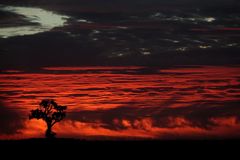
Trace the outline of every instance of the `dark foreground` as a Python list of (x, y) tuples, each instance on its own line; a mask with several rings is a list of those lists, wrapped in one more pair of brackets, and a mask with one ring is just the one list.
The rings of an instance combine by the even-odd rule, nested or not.
[(39, 139), (14, 140), (1, 140), (0, 143), (1, 146), (9, 147), (13, 148), (17, 146), (18, 147), (22, 146), (27, 147), (34, 147), (43, 146), (46, 148), (50, 148), (54, 146), (54, 147), (64, 149), (69, 149), (76, 146), (80, 147), (85, 148), (85, 150), (98, 148), (100, 150), (104, 148), (107, 149), (114, 147), (118, 148), (119, 147), (129, 148), (134, 147), (139, 149), (140, 150), (148, 148), (152, 148), (153, 146), (156, 148), (165, 150), (172, 149), (180, 149), (178, 150), (193, 149), (193, 148), (196, 150), (201, 148), (202, 152), (203, 151), (209, 148), (215, 149), (219, 149), (221, 150), (228, 147), (234, 149), (235, 145), (239, 145), (240, 140), (238, 139), (216, 140), (87, 140), (60, 138), (62, 139), (43, 139), (39, 138)]
[(92, 141), (72, 139), (55, 139), (51, 140), (43, 139), (29, 139), (25, 140), (8, 140), (0, 141), (2, 157), (5, 153), (9, 159), (12, 155), (15, 159), (16, 155), (18, 158), (22, 156), (24, 158), (28, 157), (32, 159), (33, 157), (38, 158), (50, 158), (51, 156), (55, 159), (59, 158), (62, 159), (70, 158), (91, 159), (108, 158), (112, 159), (119, 158), (117, 159), (133, 158), (135, 159), (139, 157), (140, 158), (154, 159), (163, 157), (172, 158), (178, 158), (182, 157), (187, 158), (215, 158), (225, 156), (229, 158), (237, 156), (239, 149), (239, 140), (173, 140), (169, 141), (155, 140), (128, 140), (118, 141), (114, 140), (102, 141)]

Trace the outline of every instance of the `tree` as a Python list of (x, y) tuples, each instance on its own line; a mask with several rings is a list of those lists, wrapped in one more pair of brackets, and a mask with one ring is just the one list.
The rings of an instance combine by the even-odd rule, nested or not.
[(29, 119), (41, 119), (45, 121), (47, 125), (46, 135), (45, 133), (46, 138), (54, 138), (56, 134), (57, 133), (52, 132), (52, 128), (56, 123), (61, 121), (62, 120), (66, 117), (66, 113), (65, 111), (67, 108), (67, 106), (61, 106), (57, 104), (54, 100), (50, 99), (44, 99), (46, 100), (42, 100), (37, 109), (33, 110), (31, 110), (31, 114), (29, 115)]

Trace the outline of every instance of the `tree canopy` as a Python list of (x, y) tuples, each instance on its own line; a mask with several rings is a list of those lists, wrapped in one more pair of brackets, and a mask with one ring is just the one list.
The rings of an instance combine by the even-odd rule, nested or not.
[(47, 125), (46, 136), (47, 138), (51, 138), (55, 137), (55, 133), (53, 131), (52, 133), (52, 128), (56, 123), (61, 121), (62, 120), (66, 117), (66, 113), (65, 111), (67, 108), (67, 106), (62, 106), (57, 104), (54, 100), (50, 99), (46, 99), (41, 101), (38, 108), (34, 110), (31, 110), (31, 114), (29, 115), (29, 119), (41, 119), (45, 121)]

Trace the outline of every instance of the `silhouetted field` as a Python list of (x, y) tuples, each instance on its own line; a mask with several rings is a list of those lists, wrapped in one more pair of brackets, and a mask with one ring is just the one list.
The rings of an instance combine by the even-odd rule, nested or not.
[(117, 159), (133, 158), (138, 159), (142, 158), (151, 159), (159, 159), (163, 157), (178, 159), (181, 158), (191, 158), (197, 157), (201, 159), (208, 157), (210, 158), (214, 158), (226, 156), (230, 159), (234, 159), (238, 156), (239, 144), (240, 140), (216, 141), (149, 141), (90, 141), (71, 139), (57, 139), (50, 141), (43, 139), (27, 139), (29, 140), (9, 141), (0, 141), (1, 151), (1, 156), (6, 155), (8, 158), (13, 157), (26, 159), (25, 158), (29, 158), (46, 159), (46, 157), (49, 159), (99, 159), (103, 158), (106, 159)]
[[(109, 141), (103, 140), (99, 141), (95, 140), (87, 141), (88, 140), (70, 139), (55, 139), (51, 140), (47, 139), (27, 139), (25, 140), (10, 140), (0, 141), (0, 146), (4, 146), (4, 149), (12, 149), (12, 151), (19, 151), (29, 149), (29, 153), (39, 153), (39, 150), (45, 150), (47, 153), (38, 155), (41, 156), (51, 153), (52, 156), (60, 156), (67, 155), (67, 153), (71, 152), (70, 157), (75, 155), (75, 156), (80, 154), (81, 156), (86, 155), (91, 157), (96, 155), (99, 156), (109, 156), (109, 151), (113, 154), (117, 155), (121, 157), (127, 154), (138, 156), (144, 154), (149, 155), (147, 157), (168, 155), (170, 157), (177, 154), (179, 156), (190, 156), (187, 152), (191, 152), (193, 154), (199, 154), (199, 156), (205, 156), (205, 153), (217, 156), (221, 154), (231, 152), (232, 154), (228, 156), (230, 157), (237, 153), (238, 149), (237, 145), (239, 145), (240, 139), (222, 140), (200, 140), (202, 141), (190, 140), (166, 141), (158, 140), (133, 140), (129, 141), (107, 140)], [(173, 153), (175, 154), (168, 154)]]

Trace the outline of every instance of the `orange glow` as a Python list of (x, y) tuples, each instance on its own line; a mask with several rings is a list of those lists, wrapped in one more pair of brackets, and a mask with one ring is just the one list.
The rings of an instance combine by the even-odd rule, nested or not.
[[(168, 138), (181, 137), (185, 138), (214, 137), (223, 137), (240, 136), (240, 132), (234, 132), (240, 130), (240, 125), (236, 115), (239, 111), (228, 109), (227, 115), (218, 113), (222, 106), (227, 107), (240, 101), (240, 67), (219, 67), (213, 66), (176, 68), (172, 69), (157, 69), (157, 72), (146, 74), (141, 74), (140, 70), (144, 67), (133, 67), (59, 67), (52, 67), (44, 68), (48, 73), (43, 72), (38, 73), (4, 72), (0, 75), (0, 94), (2, 105), (7, 108), (20, 113), (23, 118), (24, 127), (17, 130), (15, 134), (6, 135), (0, 133), (0, 139), (18, 139), (36, 137), (44, 137), (44, 132), (46, 127), (43, 121), (26, 120), (28, 114), (30, 110), (35, 108), (41, 100), (47, 98), (54, 99), (60, 104), (68, 106), (68, 119), (56, 125), (53, 129), (59, 137), (73, 137), (78, 138), (92, 136), (151, 138)], [(197, 117), (198, 113), (202, 113), (202, 109), (206, 108), (210, 110), (212, 106), (207, 105), (219, 106), (218, 112), (212, 113), (204, 120), (208, 122), (210, 126), (202, 127), (201, 116)], [(63, 73), (60, 71), (76, 71), (73, 73)], [(74, 113), (80, 113), (77, 116), (71, 117)], [(130, 69), (134, 72), (122, 72)], [(93, 72), (84, 72), (89, 70)], [(120, 71), (116, 73), (111, 71)], [(196, 114), (191, 115), (194, 111)], [(121, 111), (125, 108), (129, 109)], [(83, 111), (87, 111), (85, 115)]]
[(221, 126), (225, 126), (232, 127), (236, 125), (237, 125), (237, 117), (225, 117), (221, 118), (213, 118), (212, 121), (218, 125)]

